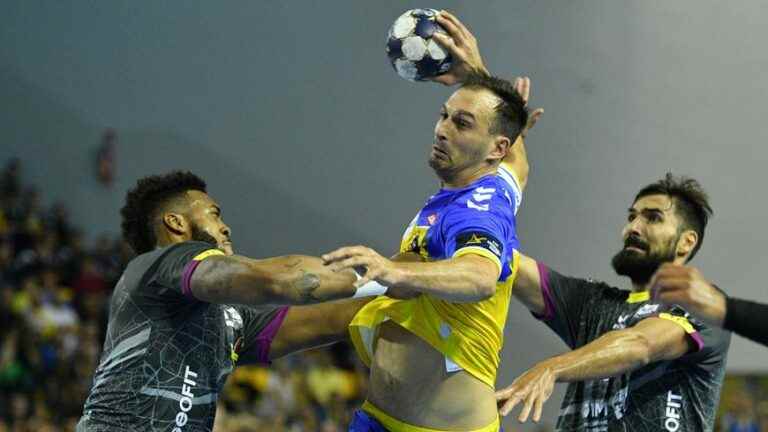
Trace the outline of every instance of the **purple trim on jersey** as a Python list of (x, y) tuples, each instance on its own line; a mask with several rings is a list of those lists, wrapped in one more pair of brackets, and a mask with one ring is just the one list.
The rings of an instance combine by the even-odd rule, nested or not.
[(544, 313), (540, 315), (533, 312), (534, 317), (544, 321), (548, 321), (554, 318), (555, 312), (555, 304), (549, 283), (549, 268), (545, 265), (537, 261), (537, 265), (540, 277), (540, 286), (545, 307)]
[(190, 284), (192, 275), (196, 268), (203, 261), (191, 260), (185, 267), (182, 274), (181, 287), (182, 292), (188, 299), (194, 300), (195, 298), (191, 290)]
[(255, 339), (253, 347), (248, 351), (255, 352), (256, 363), (269, 364), (269, 353), (272, 342), (283, 322), (290, 307), (286, 306), (279, 309), (276, 315), (258, 335)]
[(703, 340), (703, 339), (698, 331), (689, 334), (692, 339), (696, 342), (697, 346), (697, 351), (701, 351), (704, 348), (705, 344)]

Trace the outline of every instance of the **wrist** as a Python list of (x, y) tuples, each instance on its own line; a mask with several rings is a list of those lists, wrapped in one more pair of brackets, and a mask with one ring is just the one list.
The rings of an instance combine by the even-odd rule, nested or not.
[(393, 262), (392, 269), (390, 273), (390, 278), (391, 286), (400, 286), (405, 285), (410, 278), (410, 273), (407, 265), (404, 265), (404, 263)]
[(551, 373), (554, 378), (554, 382), (560, 382), (564, 372), (566, 363), (562, 355), (560, 355), (543, 361), (540, 365)]
[(480, 63), (480, 64), (470, 68), (470, 76), (485, 77), (490, 77), (490, 73), (484, 64)]
[(722, 328), (728, 320), (728, 306), (730, 302), (730, 298), (722, 293), (718, 292), (716, 296), (714, 313), (712, 318), (713, 324), (714, 324)]

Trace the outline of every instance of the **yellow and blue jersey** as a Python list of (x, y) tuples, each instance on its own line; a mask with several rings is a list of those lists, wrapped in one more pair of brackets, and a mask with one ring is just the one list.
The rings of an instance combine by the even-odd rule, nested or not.
[(488, 175), (461, 189), (442, 189), (430, 198), (406, 229), (401, 242), (400, 252), (417, 252), (427, 261), (445, 260), (468, 254), (482, 255), (496, 264), (500, 271), (495, 294), (486, 300), (472, 303), (456, 303), (425, 295), (407, 300), (397, 300), (382, 296), (369, 303), (356, 315), (350, 325), (351, 337), (358, 353), (366, 364), (370, 365), (373, 343), (378, 325), (387, 320), (391, 320), (420, 337), (445, 356), (446, 370), (450, 372), (463, 369), (491, 387), (494, 387), (503, 339), (503, 333), (513, 284), (519, 260), (515, 215), (521, 199), (518, 183), (508, 167), (502, 166), (499, 175)]

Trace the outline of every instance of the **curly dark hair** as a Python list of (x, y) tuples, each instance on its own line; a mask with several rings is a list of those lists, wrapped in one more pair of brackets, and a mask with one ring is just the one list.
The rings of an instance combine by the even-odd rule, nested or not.
[(676, 202), (676, 213), (683, 221), (680, 230), (694, 230), (698, 235), (698, 241), (687, 261), (694, 257), (703, 243), (705, 231), (709, 218), (714, 214), (709, 202), (709, 197), (698, 181), (692, 178), (683, 176), (676, 177), (671, 173), (667, 173), (665, 177), (642, 188), (635, 197), (635, 202), (640, 198), (651, 195), (667, 195)]
[(135, 187), (127, 192), (124, 206), (121, 210), (122, 220), (122, 229), (123, 237), (137, 254), (145, 253), (155, 248), (157, 240), (152, 222), (157, 212), (161, 209), (171, 200), (190, 190), (197, 190), (206, 193), (206, 183), (199, 177), (188, 171), (173, 171), (166, 174), (149, 176), (139, 179)]
[(490, 133), (503, 135), (509, 138), (513, 144), (527, 122), (528, 118), (528, 113), (525, 103), (520, 95), (515, 89), (513, 83), (509, 81), (498, 77), (479, 74), (471, 76), (460, 88), (483, 88), (489, 90), (498, 97), (502, 101), (495, 107), (496, 117), (490, 129)]

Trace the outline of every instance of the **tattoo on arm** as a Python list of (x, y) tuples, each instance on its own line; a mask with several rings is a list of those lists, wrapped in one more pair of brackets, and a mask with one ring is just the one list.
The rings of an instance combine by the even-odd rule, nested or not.
[(320, 279), (316, 274), (310, 273), (303, 269), (300, 269), (300, 275), (291, 282), (292, 287), (295, 291), (302, 302), (307, 303), (319, 302), (321, 299), (315, 295), (315, 291), (320, 287)]
[(297, 259), (291, 262), (286, 263), (286, 267), (291, 274), (298, 273), (289, 280), (289, 286), (300, 302), (305, 303), (313, 303), (323, 301), (315, 294), (316, 290), (320, 287), (321, 281), (319, 276), (302, 268), (303, 260)]

